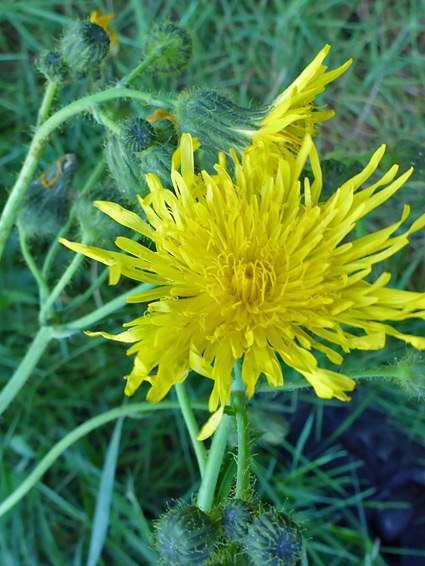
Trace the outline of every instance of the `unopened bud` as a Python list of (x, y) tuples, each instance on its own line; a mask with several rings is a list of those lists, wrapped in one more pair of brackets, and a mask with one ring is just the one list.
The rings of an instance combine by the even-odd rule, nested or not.
[(110, 45), (110, 39), (104, 29), (100, 26), (87, 20), (83, 21), (75, 22), (66, 29), (60, 43), (60, 50), (63, 59), (71, 71), (81, 74), (83, 76), (97, 74), (101, 63), (108, 53)]
[(49, 80), (55, 82), (60, 82), (66, 79), (68, 72), (59, 52), (51, 51), (40, 55), (36, 61), (36, 65), (39, 71)]
[(141, 176), (139, 172), (139, 161), (138, 157), (128, 150), (121, 139), (117, 136), (113, 136), (106, 141), (105, 150), (105, 156), (110, 173), (116, 184), (118, 190), (121, 194), (121, 197), (132, 203), (138, 203), (137, 194), (143, 197), (148, 194), (148, 188)]
[(255, 517), (255, 510), (253, 504), (247, 501), (240, 499), (229, 499), (226, 503), (223, 509), (222, 522), (222, 526), (224, 535), (229, 542), (239, 545), (247, 534), (249, 525), (251, 524)]
[(146, 59), (156, 54), (155, 60), (152, 64), (152, 68), (155, 72), (180, 74), (187, 65), (190, 59), (192, 52), (192, 41), (190, 35), (184, 27), (171, 22), (156, 27), (149, 33), (146, 39), (143, 56)]
[[(172, 187), (171, 176), (171, 167), (172, 155), (175, 149), (174, 147), (168, 144), (165, 144), (160, 146), (150, 148), (142, 152), (138, 155), (139, 159), (139, 173), (145, 183), (144, 176), (149, 173), (154, 173), (159, 179), (163, 187)], [(143, 196), (149, 191), (146, 189)]]
[(152, 125), (157, 139), (159, 144), (168, 144), (176, 148), (178, 144), (178, 135), (176, 127), (172, 121), (168, 119), (160, 119), (155, 121)]
[(131, 204), (128, 203), (112, 184), (110, 180), (108, 185), (98, 186), (87, 193), (83, 195), (79, 195), (76, 204), (76, 215), (78, 219), (82, 233), (82, 237), (85, 241), (100, 247), (110, 248), (113, 244), (117, 236), (131, 236), (130, 230), (120, 226), (111, 220), (109, 216), (105, 214), (93, 205), (93, 201), (98, 200), (114, 202), (126, 208), (131, 208)]
[(302, 538), (299, 527), (284, 514), (275, 510), (271, 510), (258, 515), (248, 529), (248, 533), (245, 539), (245, 548), (253, 563), (257, 566), (296, 566), (300, 562), (302, 555)]
[(151, 124), (143, 118), (137, 117), (125, 121), (122, 125), (121, 132), (121, 136), (124, 144), (127, 149), (132, 152), (140, 152), (149, 148), (157, 143), (157, 139), (155, 131)]
[(21, 229), (26, 233), (28, 237), (47, 238), (54, 236), (65, 223), (68, 217), (70, 206), (70, 191), (76, 169), (76, 157), (71, 154), (67, 154), (52, 164), (40, 178), (31, 183), (23, 201), (22, 201), (18, 215), (18, 222)]
[(156, 525), (156, 541), (158, 550), (164, 564), (168, 566), (201, 566), (209, 562), (216, 542), (216, 531), (209, 516), (194, 506), (183, 506), (172, 510), (162, 516)]

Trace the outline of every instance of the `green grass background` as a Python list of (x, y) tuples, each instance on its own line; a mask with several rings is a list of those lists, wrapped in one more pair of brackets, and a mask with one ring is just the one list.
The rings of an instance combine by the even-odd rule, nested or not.
[[(336, 116), (326, 124), (318, 141), (320, 155), (363, 156), (385, 142), (390, 150), (388, 164), (398, 158), (405, 170), (411, 160), (417, 164), (416, 176), (395, 198), (365, 221), (362, 230), (371, 231), (398, 219), (405, 201), (412, 205), (412, 218), (424, 212), (425, 196), (422, 174), (425, 168), (416, 148), (408, 155), (400, 150), (401, 139), (423, 144), (425, 129), (425, 2), (411, 0), (344, 2), (331, 0), (265, 1), (212, 1), (207, 0), (86, 2), (0, 1), (0, 112), (0, 184), (5, 187), (0, 198), (4, 201), (23, 161), (43, 92), (43, 81), (33, 67), (37, 53), (52, 48), (64, 25), (97, 9), (117, 14), (112, 26), (119, 33), (120, 51), (105, 70), (108, 82), (118, 79), (136, 64), (150, 25), (172, 18), (186, 25), (193, 36), (194, 56), (186, 73), (178, 78), (145, 77), (139, 86), (164, 92), (200, 86), (215, 87), (234, 102), (246, 106), (270, 101), (286, 87), (327, 42), (333, 46), (326, 63), (333, 69), (352, 56), (354, 65), (319, 97), (319, 102), (336, 110)], [(0, 520), (0, 565), (8, 566), (92, 564), (130, 566), (149, 564), (154, 560), (147, 525), (179, 497), (190, 499), (199, 477), (179, 411), (158, 411), (143, 419), (125, 419), (118, 448), (113, 424), (106, 425), (83, 437), (59, 458), (25, 499)], [(334, 446), (326, 445), (319, 426), (330, 404), (305, 393), (273, 397), (276, 416), (274, 442), (260, 437), (255, 466), (258, 489), (275, 505), (295, 510), (295, 517), (305, 522), (310, 562), (313, 566), (383, 565), (378, 542), (370, 539), (364, 516), (370, 490), (362, 484), (352, 496), (358, 464), (327, 471), (320, 469), (328, 462), (337, 461), (343, 451), (336, 437)], [(52, 342), (28, 383), (4, 415), (1, 425), (0, 499), (17, 487), (55, 443), (88, 419), (123, 403), (123, 376), (132, 366), (121, 345), (77, 335)], [(16, 233), (10, 239), (1, 274), (0, 303), (0, 380), (4, 385), (19, 363), (37, 329), (37, 288), (21, 257)], [(377, 409), (389, 425), (404, 430), (411, 445), (425, 444), (424, 407), (385, 382), (359, 384), (347, 426), (366, 410)], [(52, 139), (43, 156), (37, 176), (50, 163), (69, 151), (77, 155), (78, 169), (74, 186), (77, 191), (102, 157), (103, 129), (86, 116), (65, 125)], [(425, 290), (425, 279), (421, 261), (425, 251), (424, 235), (415, 235), (411, 245), (384, 266), (393, 273), (393, 284), (412, 290)], [(93, 529), (96, 499), (104, 503), (109, 488), (102, 471), (112, 470), (117, 464), (107, 536), (99, 560), (92, 548), (97, 535), (102, 540), (99, 524)], [(284, 441), (285, 414), (296, 410), (299, 399), (310, 402), (303, 436), (294, 448)], [(404, 345), (393, 342), (382, 352), (349, 356), (345, 367), (351, 369), (386, 362), (405, 353)], [(87, 261), (61, 299), (63, 304), (84, 291), (98, 274), (96, 266)], [(80, 316), (132, 287), (130, 280), (110, 289), (105, 285), (77, 311)], [(192, 375), (188, 390), (193, 400), (206, 401), (208, 383)], [(100, 327), (114, 332), (123, 321), (135, 318), (135, 308), (126, 308)], [(82, 94), (85, 81), (65, 89), (55, 101), (56, 107)], [(62, 250), (54, 266), (52, 284), (73, 258), (69, 251)], [(315, 434), (318, 458), (311, 460), (302, 453), (306, 436)], [(31, 247), (37, 260), (42, 260), (46, 249), (35, 237)], [(412, 333), (424, 334), (425, 324), (418, 322), (404, 326)], [(265, 396), (252, 404), (259, 415), (271, 398)], [(146, 390), (141, 388), (129, 403), (143, 401)], [(341, 518), (348, 527), (336, 526)], [(260, 436), (254, 417), (254, 431)]]

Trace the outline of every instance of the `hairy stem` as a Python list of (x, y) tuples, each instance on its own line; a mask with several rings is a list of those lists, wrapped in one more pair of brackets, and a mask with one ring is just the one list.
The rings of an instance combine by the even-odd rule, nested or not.
[(40, 127), (42, 123), (44, 123), (48, 116), (49, 115), (53, 100), (58, 88), (58, 84), (56, 81), (52, 81), (48, 80), (45, 91), (41, 106), (40, 107), (37, 120), (36, 129)]
[(24, 230), (18, 225), (19, 234), (19, 238), (21, 250), (26, 263), (36, 281), (39, 288), (40, 302), (42, 305), (49, 293), (48, 285), (46, 281), (35, 262), (35, 261), (29, 249), (27, 239)]

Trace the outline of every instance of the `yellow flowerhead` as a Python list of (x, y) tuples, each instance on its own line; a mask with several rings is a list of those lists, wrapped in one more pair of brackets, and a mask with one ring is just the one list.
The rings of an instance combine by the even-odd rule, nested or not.
[[(111, 283), (116, 283), (121, 274), (139, 281), (156, 284), (157, 288), (129, 297), (131, 303), (149, 303), (143, 316), (126, 325), (130, 329), (115, 336), (100, 332), (104, 337), (133, 344), (127, 353), (135, 355), (134, 369), (127, 378), (126, 393), (131, 396), (144, 380), (151, 384), (148, 401), (159, 402), (173, 385), (184, 380), (190, 368), (214, 382), (208, 408), (214, 414), (201, 433), (203, 439), (215, 430), (229, 397), (234, 363), (243, 357), (242, 375), (248, 397), (253, 395), (257, 381), (263, 372), (272, 388), (284, 385), (281, 361), (303, 375), (320, 397), (347, 400), (356, 383), (344, 375), (319, 367), (312, 350), (323, 352), (334, 364), (341, 364), (343, 357), (329, 346), (336, 344), (348, 353), (351, 349), (376, 350), (384, 347), (386, 335), (394, 336), (418, 348), (425, 348), (425, 339), (403, 334), (387, 323), (414, 317), (425, 319), (425, 294), (389, 289), (390, 274), (384, 273), (371, 282), (365, 280), (375, 263), (384, 260), (408, 243), (407, 235), (425, 226), (425, 214), (403, 234), (391, 237), (410, 212), (406, 206), (399, 222), (368, 236), (346, 241), (357, 221), (392, 196), (409, 177), (410, 171), (394, 180), (398, 169), (395, 165), (376, 183), (365, 189), (360, 188), (377, 167), (384, 152), (384, 146), (377, 151), (363, 172), (346, 182), (325, 202), (320, 201), (322, 183), (320, 166), (311, 138), (307, 136), (298, 155), (286, 161), (267, 144), (247, 148), (240, 164), (234, 154), (234, 181), (227, 172), (224, 156), (220, 156), (215, 175), (195, 173), (193, 151), (200, 145), (186, 133), (173, 159), (172, 179), (175, 192), (163, 188), (156, 176), (151, 174), (146, 177), (151, 192), (141, 203), (150, 225), (135, 214), (113, 203), (95, 202), (97, 207), (118, 222), (151, 239), (157, 247), (154, 251), (131, 239), (118, 237), (115, 244), (125, 253), (114, 252), (61, 240), (66, 246), (110, 266)], [(298, 181), (308, 156), (316, 179), (313, 183)]]

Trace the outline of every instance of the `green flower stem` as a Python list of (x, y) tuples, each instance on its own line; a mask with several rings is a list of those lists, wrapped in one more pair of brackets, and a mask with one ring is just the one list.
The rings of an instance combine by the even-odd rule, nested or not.
[(39, 288), (40, 300), (41, 305), (45, 300), (49, 293), (48, 285), (46, 281), (35, 262), (33, 258), (29, 249), (28, 244), (24, 230), (18, 225), (19, 237), (20, 245), (23, 256), (32, 274), (36, 281)]
[(106, 267), (103, 272), (99, 275), (89, 288), (82, 294), (78, 296), (68, 305), (64, 309), (65, 312), (71, 311), (77, 308), (91, 297), (91, 296), (104, 282), (107, 279), (109, 271)]
[(184, 383), (175, 384), (175, 387), (181, 411), (190, 436), (197, 460), (201, 478), (203, 478), (205, 474), (206, 460), (206, 451), (204, 443), (196, 439), (199, 433), (199, 428), (193, 413), (190, 400), (189, 400)]
[(242, 499), (245, 497), (250, 485), (250, 470), (251, 466), (250, 459), (250, 426), (246, 409), (246, 402), (245, 389), (241, 375), (241, 365), (240, 360), (235, 363), (234, 374), (235, 372), (235, 389), (231, 395), (231, 402), (235, 410), (237, 429), (238, 445), (237, 468), (236, 491), (235, 496)]
[(127, 85), (132, 84), (137, 77), (156, 60), (160, 57), (161, 53), (160, 52), (160, 48), (152, 53), (145, 59), (125, 77), (118, 83), (121, 85)]
[(134, 294), (154, 288), (154, 285), (144, 283), (112, 300), (90, 314), (66, 324), (56, 326), (55, 329), (54, 336), (58, 338), (69, 336), (82, 330), (87, 329), (125, 305), (128, 297)]
[(118, 87), (115, 87), (80, 99), (59, 110), (44, 122), (35, 133), (22, 169), (5, 205), (0, 222), (0, 259), (11, 230), (15, 222), (19, 207), (22, 200), (34, 175), (43, 150), (49, 138), (53, 131), (71, 117), (88, 110), (92, 104), (101, 104), (114, 99), (127, 98), (139, 100), (154, 106), (175, 106), (175, 102), (170, 98), (155, 96), (137, 90)]
[(53, 329), (49, 327), (41, 327), (23, 359), (11, 378), (3, 389), (0, 394), (0, 416), (13, 400), (27, 381), (42, 355), (53, 335)]
[[(74, 257), (72, 261), (61, 277), (43, 305), (39, 313), (39, 320), (41, 325), (45, 324), (50, 314), (51, 308), (59, 297), (62, 292), (71, 280), (77, 270), (80, 266), (85, 257), (84, 255), (78, 253)], [(83, 239), (83, 243), (86, 243)]]
[(208, 513), (212, 506), (217, 482), (220, 470), (227, 445), (232, 423), (234, 418), (224, 414), (220, 423), (213, 437), (207, 460), (205, 472), (204, 476), (202, 480), (197, 500), (197, 506), (203, 511)]
[[(68, 220), (64, 227), (59, 232), (53, 241), (46, 255), (42, 270), (42, 275), (47, 279), (48, 275), (57, 252), (62, 246), (58, 240), (62, 237), (66, 236), (70, 229), (76, 217), (76, 209), (75, 205), (71, 210)], [(105, 168), (105, 162), (102, 158), (98, 163), (79, 193), (80, 196), (91, 190), (99, 180), (103, 173)]]
[[(156, 410), (166, 410), (179, 408), (178, 402), (164, 401), (157, 405), (152, 405), (146, 402), (132, 404), (113, 409), (90, 419), (76, 428), (54, 445), (39, 463), (14, 492), (11, 493), (0, 505), (0, 517), (8, 511), (17, 503), (32, 489), (45, 473), (63, 453), (67, 449), (81, 438), (97, 428), (122, 417), (135, 416), (139, 414), (144, 414)], [(206, 409), (205, 405), (196, 402), (195, 406), (200, 409)]]
[(58, 82), (48, 80), (46, 86), (44, 96), (39, 111), (37, 121), (36, 128), (39, 128), (41, 124), (45, 122), (49, 114), (53, 100), (58, 88)]
[(91, 113), (97, 122), (117, 135), (120, 135), (121, 129), (116, 122), (107, 116), (105, 112), (103, 112), (99, 106), (95, 105), (91, 105), (89, 109)]

